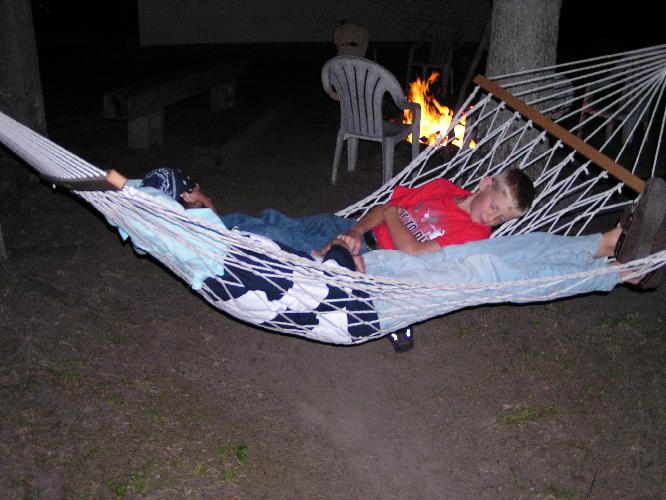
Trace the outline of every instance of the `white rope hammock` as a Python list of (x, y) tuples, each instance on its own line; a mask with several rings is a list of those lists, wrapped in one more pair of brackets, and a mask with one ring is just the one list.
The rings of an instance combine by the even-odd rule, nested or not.
[[(666, 250), (624, 265), (545, 278), (487, 283), (447, 283), (429, 284), (362, 274), (332, 267), (281, 250), (277, 246), (201, 217), (196, 211), (186, 211), (128, 185), (121, 190), (96, 190), (76, 181), (105, 179), (106, 173), (0, 112), (0, 140), (48, 180), (67, 186), (127, 234), (136, 248), (153, 256), (195, 289), (211, 304), (239, 319), (272, 330), (331, 343), (353, 344), (382, 336), (398, 328), (459, 309), (489, 303), (546, 301), (579, 293), (582, 285), (596, 276), (626, 270), (637, 276), (666, 264)], [(628, 170), (610, 173), (551, 134), (480, 86), (475, 88), (454, 120), (437, 145), (427, 148), (412, 163), (376, 192), (338, 214), (358, 218), (374, 206), (387, 202), (395, 185), (418, 186), (438, 177), (445, 177), (473, 191), (481, 178), (509, 168), (522, 168), (533, 178), (538, 194), (532, 209), (522, 218), (510, 221), (494, 231), (493, 237), (539, 231), (569, 235), (583, 234), (597, 215), (618, 210), (631, 202), (629, 186), (641, 190), (643, 179), (659, 174), (666, 116), (664, 112), (664, 87), (666, 80), (666, 45), (492, 78), (493, 82), (540, 112), (599, 150), (590, 156), (598, 163), (623, 164)], [(251, 275), (273, 286), (279, 299), (265, 297), (260, 307), (248, 310), (238, 284)], [(465, 144), (459, 149), (444, 143), (462, 118), (466, 121)], [(379, 319), (368, 312), (378, 310)]]

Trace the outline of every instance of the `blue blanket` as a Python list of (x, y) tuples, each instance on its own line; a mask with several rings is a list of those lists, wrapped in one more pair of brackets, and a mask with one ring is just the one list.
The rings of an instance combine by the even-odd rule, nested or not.
[[(173, 223), (168, 216), (161, 217), (158, 213), (143, 213), (142, 217), (124, 220), (123, 227), (118, 228), (123, 239), (130, 237), (137, 251), (149, 253), (159, 260), (171, 262), (186, 274), (192, 288), (205, 296), (215, 306), (235, 317), (261, 327), (285, 331), (325, 342), (348, 344), (359, 342), (381, 335), (378, 316), (366, 293), (355, 291), (350, 287), (328, 285), (326, 270), (315, 276), (311, 273), (302, 273), (281, 261), (256, 251), (231, 252), (225, 247), (212, 247), (210, 241), (189, 238), (187, 226)], [(329, 277), (342, 268), (353, 269), (353, 262), (348, 252), (334, 250), (325, 256), (324, 265), (331, 270)], [(206, 208), (190, 211), (207, 227), (216, 231), (227, 230), (214, 211)], [(239, 233), (267, 248), (281, 249), (309, 260), (316, 260), (309, 255), (263, 237), (249, 233)], [(149, 187), (139, 187), (139, 181), (130, 181), (128, 185), (163, 201), (173, 212), (184, 211), (182, 206), (156, 189)], [(243, 264), (260, 262), (261, 273), (247, 270)], [(218, 259), (203, 258), (206, 252), (218, 255)], [(190, 249), (182, 244), (181, 239), (188, 239)], [(153, 228), (163, 226), (169, 230), (164, 232)], [(145, 222), (151, 217), (151, 225)]]
[[(239, 258), (239, 264), (226, 263), (223, 283), (211, 277), (203, 282), (215, 296), (210, 298), (221, 308), (258, 326), (267, 328), (294, 329), (294, 324), (298, 325), (299, 334), (312, 339), (340, 343), (354, 343), (378, 335), (379, 323), (377, 314), (366, 293), (348, 288), (326, 284), (326, 270), (315, 282), (311, 277), (295, 275), (292, 268), (277, 260), (255, 252), (247, 252), (249, 256)], [(353, 267), (349, 254), (335, 248), (324, 257), (324, 263), (332, 272), (343, 267), (349, 268)], [(259, 259), (266, 268), (264, 273), (251, 272), (241, 267), (243, 262), (255, 262)], [(284, 245), (276, 243), (279, 248), (304, 258), (315, 260), (308, 254), (296, 251)], [(274, 272), (285, 273), (288, 277), (275, 277)], [(241, 306), (243, 311), (234, 310)]]

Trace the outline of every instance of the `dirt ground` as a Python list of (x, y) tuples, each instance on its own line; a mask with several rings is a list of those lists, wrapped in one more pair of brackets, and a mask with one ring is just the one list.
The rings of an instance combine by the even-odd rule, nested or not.
[[(214, 310), (150, 258), (138, 256), (91, 208), (68, 194), (37, 182), (26, 182), (28, 169), (6, 159), (2, 161), (0, 220), (9, 258), (0, 264), (0, 497), (5, 498), (443, 498), (555, 498), (559, 499), (666, 498), (664, 358), (666, 353), (665, 286), (651, 293), (626, 288), (544, 304), (477, 307), (436, 318), (416, 327), (416, 347), (409, 353), (395, 354), (386, 338), (351, 348), (328, 345), (254, 329)], [(109, 81), (89, 81), (78, 76), (50, 80), (48, 71), (44, 81), (50, 137), (101, 168), (114, 168), (132, 178), (159, 164), (184, 167), (205, 186), (221, 211), (242, 210), (253, 214), (268, 206), (296, 215), (341, 209), (378, 187), (381, 179), (380, 148), (364, 147), (357, 173), (342, 172), (335, 187), (329, 183), (338, 114), (336, 106), (317, 86), (318, 74), (309, 74), (302, 88), (272, 92), (271, 82), (254, 79), (239, 89), (238, 109), (208, 118), (204, 96), (170, 107), (167, 112), (167, 146), (141, 153), (126, 149), (125, 124), (101, 118), (101, 93)], [(216, 164), (208, 148), (243, 143), (241, 129), (254, 139)], [(407, 163), (398, 151), (397, 165)]]

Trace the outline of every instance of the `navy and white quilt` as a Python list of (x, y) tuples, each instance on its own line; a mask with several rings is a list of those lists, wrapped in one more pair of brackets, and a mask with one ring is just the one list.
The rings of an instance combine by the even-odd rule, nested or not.
[[(372, 337), (380, 336), (378, 316), (370, 300), (368, 294), (346, 287), (329, 285), (326, 280), (327, 271), (322, 271), (320, 276), (314, 276), (299, 271), (281, 261), (255, 251), (247, 251), (247, 256), (243, 255), (232, 258), (227, 254), (224, 265), (224, 276), (206, 278), (200, 293), (207, 294), (210, 301), (219, 308), (237, 318), (261, 327), (294, 333), (314, 340), (339, 344), (351, 344), (368, 340)], [(330, 267), (332, 276), (335, 271), (353, 266), (348, 253), (334, 250), (328, 253), (324, 262), (324, 267)], [(249, 238), (311, 260), (313, 257), (262, 237), (248, 234)], [(252, 264), (256, 270), (257, 261), (261, 261), (262, 271), (244, 269), (243, 264)]]

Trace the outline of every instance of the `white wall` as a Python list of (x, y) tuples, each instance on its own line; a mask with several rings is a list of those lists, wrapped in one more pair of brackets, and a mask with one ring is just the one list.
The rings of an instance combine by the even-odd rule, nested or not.
[(245, 43), (322, 42), (331, 41), (333, 28), (341, 19), (364, 25), (370, 30), (371, 42), (417, 40), (419, 33), (431, 20), (444, 19), (455, 28), (460, 29), (466, 39), (474, 40), (479, 38), (485, 21), (490, 11), (490, 0), (376, 0), (371, 2), (360, 0), (283, 0), (138, 0), (140, 39), (141, 46), (156, 45)]

